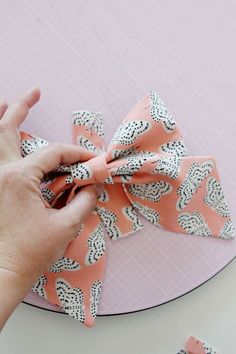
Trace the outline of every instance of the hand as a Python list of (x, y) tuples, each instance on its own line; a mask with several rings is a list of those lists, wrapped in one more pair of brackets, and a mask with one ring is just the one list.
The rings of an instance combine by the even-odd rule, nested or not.
[[(12, 293), (12, 287), (16, 293), (16, 287), (20, 288), (16, 294), (17, 302), (21, 301), (38, 277), (63, 255), (68, 244), (75, 236), (81, 224), (94, 208), (101, 186), (88, 186), (83, 188), (68, 205), (59, 210), (46, 207), (41, 195), (39, 186), (43, 176), (51, 171), (61, 163), (69, 164), (79, 161), (85, 161), (88, 157), (87, 151), (77, 146), (66, 144), (51, 144), (24, 158), (20, 154), (20, 140), (19, 127), (26, 117), (30, 108), (39, 100), (40, 94), (39, 89), (33, 89), (8, 107), (5, 103), (0, 104), (0, 216), (0, 283), (1, 293), (0, 298), (1, 306), (5, 305), (3, 301), (9, 299), (8, 288)], [(0, 328), (1, 326), (1, 309), (0, 311)], [(5, 322), (3, 314), (2, 325)], [(1, 294), (5, 299), (1, 301)], [(5, 297), (2, 292), (6, 291)], [(9, 310), (5, 316), (9, 315)]]

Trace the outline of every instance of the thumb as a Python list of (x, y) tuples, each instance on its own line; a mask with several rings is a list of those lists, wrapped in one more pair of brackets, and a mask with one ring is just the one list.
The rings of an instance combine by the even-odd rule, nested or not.
[(82, 188), (76, 195), (69, 204), (58, 210), (54, 215), (54, 220), (58, 225), (62, 225), (63, 230), (67, 229), (65, 234), (67, 234), (70, 239), (74, 237), (79, 228), (86, 218), (88, 216), (89, 216), (94, 209), (96, 205), (97, 200), (104, 188), (103, 184), (99, 184), (95, 185), (90, 185)]

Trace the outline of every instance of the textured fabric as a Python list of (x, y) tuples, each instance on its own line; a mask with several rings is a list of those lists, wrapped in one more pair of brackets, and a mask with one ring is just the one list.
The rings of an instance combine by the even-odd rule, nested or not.
[(177, 353), (178, 354), (220, 354), (219, 352), (214, 349), (204, 342), (192, 336), (188, 338), (186, 345), (186, 350), (182, 350)]
[[(211, 236), (232, 240), (235, 232), (220, 182), (215, 160), (210, 156), (189, 156), (181, 134), (173, 118), (156, 92), (150, 92), (131, 110), (119, 127), (107, 149), (105, 149), (103, 138), (103, 119), (101, 114), (96, 112), (80, 111), (73, 113), (73, 143), (82, 146), (90, 152), (91, 158), (84, 162), (79, 162), (69, 166), (61, 165), (52, 173), (46, 176), (41, 185), (41, 191), (47, 206), (59, 208), (70, 202), (79, 187), (94, 183), (105, 183), (105, 189), (100, 197), (95, 210), (87, 219), (75, 238), (69, 245), (63, 257), (44, 274), (33, 287), (33, 291), (44, 297), (50, 302), (57, 305), (70, 315), (88, 326), (92, 326), (96, 316), (105, 266), (106, 249), (103, 228), (114, 241), (143, 227), (137, 213), (139, 213), (152, 223), (174, 232), (205, 236)], [(47, 141), (21, 131), (21, 152), (23, 157), (47, 145)]]

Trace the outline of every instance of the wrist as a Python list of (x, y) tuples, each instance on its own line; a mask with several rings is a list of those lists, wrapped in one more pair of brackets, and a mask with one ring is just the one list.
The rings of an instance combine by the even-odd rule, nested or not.
[(35, 268), (35, 259), (34, 261), (28, 256), (18, 248), (8, 244), (9, 243), (0, 242), (0, 271), (3, 276), (8, 275), (9, 279), (20, 284), (22, 288), (30, 289), (39, 276), (41, 275), (39, 270)]
[(0, 301), (1, 305), (0, 310), (0, 330), (1, 330), (9, 317), (14, 310), (26, 296), (32, 285), (31, 280), (25, 279), (12, 271), (0, 267), (0, 282), (1, 286), (0, 295)]
[(2, 328), (9, 317), (14, 310), (18, 305), (25, 297), (32, 287), (36, 281), (40, 274), (39, 270), (36, 269), (35, 265), (38, 262), (33, 261), (31, 257), (29, 257), (24, 253), (17, 247), (6, 242), (0, 241), (0, 282), (1, 286), (0, 293), (0, 329)]

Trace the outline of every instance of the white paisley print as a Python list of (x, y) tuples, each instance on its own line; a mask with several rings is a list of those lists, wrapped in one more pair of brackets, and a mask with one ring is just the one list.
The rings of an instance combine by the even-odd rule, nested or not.
[(46, 187), (40, 189), (41, 191), (41, 193), (45, 201), (49, 202), (48, 203), (52, 202), (56, 195), (55, 194), (52, 190)]
[(173, 141), (165, 143), (166, 144), (161, 145), (160, 150), (163, 152), (170, 154), (176, 155), (180, 157), (184, 157), (188, 155), (186, 146), (184, 141), (182, 140), (178, 140), (180, 141)]
[(110, 199), (109, 194), (107, 190), (104, 190), (100, 195), (98, 201), (101, 202), (105, 203), (109, 201)]
[(175, 122), (170, 113), (165, 106), (163, 102), (157, 94), (157, 93), (152, 91), (149, 93), (150, 99), (150, 104), (151, 102), (150, 109), (150, 114), (154, 121), (162, 123), (163, 126), (165, 130), (169, 133), (170, 133), (174, 130), (176, 126)]
[(20, 148), (22, 157), (24, 157), (37, 151), (43, 147), (45, 147), (49, 145), (49, 143), (44, 139), (36, 137), (32, 137), (32, 139), (30, 140), (21, 139), (21, 144)]
[(83, 292), (80, 288), (76, 287), (73, 288), (65, 279), (59, 278), (56, 281), (56, 292), (59, 300), (61, 304), (62, 309), (72, 317), (78, 320), (82, 323), (84, 323), (85, 318), (85, 314), (84, 297)]
[(44, 275), (40, 276), (39, 278), (32, 288), (32, 290), (35, 294), (36, 293), (42, 297), (46, 299), (47, 299), (47, 294), (45, 288), (46, 283), (47, 285), (47, 277)]
[(99, 300), (101, 292), (101, 288), (102, 284), (101, 281), (98, 280), (94, 282), (91, 288), (90, 295), (90, 300), (91, 302), (90, 307), (90, 311), (93, 318), (96, 318), (96, 316), (98, 308)]
[(132, 204), (139, 212), (141, 214), (149, 221), (155, 225), (158, 225), (160, 222), (160, 217), (159, 213), (155, 210), (145, 205), (143, 205), (137, 202), (132, 202)]
[(193, 212), (195, 213), (184, 213), (180, 214), (178, 218), (178, 222), (185, 232), (190, 234), (202, 236), (210, 236), (213, 234), (212, 233), (203, 216), (203, 215), (198, 212)]
[(225, 239), (233, 239), (235, 236), (235, 228), (231, 220), (227, 220), (229, 221), (226, 221), (224, 225), (220, 231), (220, 233), (219, 237)]
[(152, 173), (154, 174), (158, 174), (165, 175), (171, 178), (171, 179), (175, 179), (179, 176), (182, 159), (183, 158), (181, 158), (177, 156), (170, 156), (166, 157), (160, 157), (157, 163), (157, 165), (155, 169), (154, 169)]
[(117, 168), (116, 175), (120, 175), (125, 176), (125, 175), (132, 176), (135, 172), (139, 171), (145, 162), (151, 160), (151, 158), (155, 156), (155, 154), (151, 152), (140, 152), (140, 154), (136, 156), (137, 155), (127, 157), (126, 162), (127, 163)]
[(141, 135), (145, 133), (151, 129), (151, 123), (147, 121), (143, 120), (137, 120), (135, 121), (129, 121), (121, 124), (114, 136), (111, 142), (112, 143), (127, 145), (133, 144), (138, 138)]
[(162, 196), (171, 193), (173, 188), (172, 188), (171, 184), (165, 181), (157, 181), (159, 182), (155, 182), (146, 184), (136, 184), (128, 185), (128, 190), (132, 195), (141, 198), (139, 199), (147, 200), (153, 202), (159, 202)]
[(93, 131), (96, 132), (99, 136), (103, 137), (104, 133), (103, 132), (103, 117), (101, 113), (100, 112), (80, 111), (75, 111), (77, 112), (73, 112), (72, 116), (73, 120), (73, 124), (78, 125), (86, 126), (91, 133), (91, 136)]
[(70, 166), (70, 168), (72, 177), (80, 180), (89, 179), (93, 176), (93, 172), (90, 167), (85, 165), (86, 164), (80, 163), (75, 163)]
[(75, 271), (80, 270), (80, 264), (76, 261), (70, 258), (66, 257), (62, 257), (48, 269), (50, 270), (48, 271), (55, 273), (59, 273), (66, 270), (67, 271)]
[(229, 215), (229, 209), (227, 204), (225, 200), (223, 190), (220, 183), (216, 178), (212, 177), (210, 177), (207, 182), (207, 193), (204, 199), (205, 204), (215, 211), (220, 215), (224, 217), (228, 217)]
[(208, 160), (200, 164), (198, 163), (192, 163), (192, 164), (189, 169), (187, 175), (185, 179), (182, 183), (177, 190), (177, 194), (181, 197), (177, 200), (176, 207), (177, 210), (183, 210), (188, 204), (192, 198), (194, 194), (200, 186), (202, 181), (209, 175), (213, 167), (213, 161), (209, 160)]
[(77, 145), (78, 145), (89, 151), (96, 152), (97, 150), (96, 146), (88, 139), (83, 137), (84, 136), (78, 136), (76, 142), (77, 140)]
[(105, 227), (108, 234), (112, 239), (116, 239), (120, 237), (122, 233), (117, 225), (118, 220), (117, 215), (113, 212), (103, 207), (101, 207), (97, 206), (96, 209), (101, 219), (103, 224)]
[(100, 223), (91, 234), (88, 239), (87, 243), (89, 250), (86, 256), (85, 260), (85, 264), (87, 265), (91, 265), (98, 261), (102, 256), (104, 253), (106, 249), (105, 245), (105, 241), (104, 237), (103, 228), (102, 224)]
[(130, 147), (132, 148), (122, 149), (115, 149), (111, 151), (112, 158), (115, 159), (125, 157), (132, 155), (136, 155), (139, 151), (135, 149), (137, 148), (133, 147)]
[(132, 227), (133, 231), (135, 231), (143, 227), (143, 226), (135, 210), (132, 206), (126, 206), (128, 207), (123, 207), (122, 210), (123, 214), (127, 217), (126, 218), (132, 222)]

